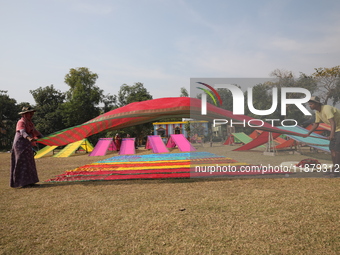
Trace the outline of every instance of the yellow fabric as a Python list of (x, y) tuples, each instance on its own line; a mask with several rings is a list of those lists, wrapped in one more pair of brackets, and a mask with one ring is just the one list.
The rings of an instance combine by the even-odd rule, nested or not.
[[(155, 166), (144, 166), (146, 167), (138, 166), (117, 167), (112, 166), (112, 168), (100, 168), (102, 167), (95, 168), (91, 166), (87, 168), (87, 167), (76, 168), (76, 169), (68, 171), (69, 172), (76, 172), (81, 171), (85, 172), (102, 171), (119, 171), (130, 170), (134, 170), (163, 169), (172, 169), (185, 168), (189, 168), (199, 166), (203, 167), (204, 166), (211, 166), (211, 164), (187, 164), (185, 165), (175, 165)], [(228, 163), (220, 165), (221, 167), (226, 166), (235, 166), (250, 165), (246, 163), (237, 162), (233, 163)]]
[(329, 105), (322, 105), (321, 107), (321, 111), (316, 111), (316, 117), (315, 122), (318, 123), (323, 122), (329, 125), (330, 125), (329, 119), (334, 118), (334, 120), (336, 124), (336, 128), (335, 132), (339, 132), (340, 130), (340, 110), (336, 108)]

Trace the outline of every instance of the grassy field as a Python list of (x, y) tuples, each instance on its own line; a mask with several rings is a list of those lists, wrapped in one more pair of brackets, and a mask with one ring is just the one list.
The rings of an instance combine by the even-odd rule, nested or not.
[[(37, 160), (37, 167), (42, 186), (38, 188), (22, 189), (9, 188), (10, 153), (0, 153), (0, 254), (340, 254), (340, 222), (339, 218), (340, 204), (340, 178), (317, 178), (313, 175), (293, 175), (287, 178), (245, 178), (150, 180), (75, 182), (63, 183), (44, 183), (43, 181), (79, 166), (117, 155), (113, 153), (103, 157), (91, 157), (80, 155), (64, 158), (45, 157)], [(277, 165), (284, 161), (299, 161), (305, 158), (315, 157), (322, 163), (329, 163), (330, 155), (306, 151), (304, 155), (291, 155), (286, 152), (280, 153), (276, 156), (264, 156), (261, 151), (243, 152), (233, 152), (234, 146), (215, 145), (211, 147), (199, 147), (199, 151), (207, 151), (233, 158), (241, 162)], [(141, 154), (150, 152), (139, 150)]]

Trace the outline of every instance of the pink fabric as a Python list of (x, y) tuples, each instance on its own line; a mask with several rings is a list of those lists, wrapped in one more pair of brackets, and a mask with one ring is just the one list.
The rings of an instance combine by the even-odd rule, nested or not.
[(169, 152), (164, 143), (159, 135), (151, 135), (153, 136), (148, 136), (146, 147), (146, 149), (153, 149), (151, 150), (155, 153), (164, 153)]
[(174, 134), (170, 135), (170, 138), (167, 144), (167, 146), (168, 148), (175, 147), (176, 144), (178, 148), (181, 152), (197, 151), (196, 150), (191, 144), (184, 136), (183, 134)]
[(135, 154), (135, 138), (123, 138), (122, 141), (119, 154), (121, 155), (134, 154)]
[(106, 155), (107, 151), (108, 150), (110, 145), (113, 144), (113, 139), (111, 138), (100, 138), (92, 152), (88, 155), (91, 156), (102, 156)]

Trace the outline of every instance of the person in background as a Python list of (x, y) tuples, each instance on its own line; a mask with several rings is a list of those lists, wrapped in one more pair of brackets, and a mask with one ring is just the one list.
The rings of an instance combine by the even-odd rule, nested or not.
[(114, 138), (114, 141), (118, 152), (120, 150), (121, 142), (121, 138), (119, 134), (117, 132)]
[(32, 146), (34, 146), (36, 139), (43, 137), (41, 133), (35, 129), (32, 119), (34, 114), (35, 110), (30, 107), (23, 107), (22, 112), (18, 113), (21, 115), (21, 119), (17, 122), (15, 135), (11, 152), (11, 159), (10, 182), (10, 187), (16, 188), (20, 187), (23, 188), (39, 186), (39, 185), (35, 183), (40, 182), (39, 181), (34, 158), (34, 154)]
[(315, 111), (315, 120), (311, 129), (306, 136), (307, 137), (314, 131), (318, 128), (320, 122), (326, 123), (326, 124), (330, 125), (331, 129), (330, 134), (328, 138), (330, 141), (329, 147), (331, 154), (333, 165), (332, 171), (335, 176), (339, 176), (340, 172), (340, 111), (338, 108), (328, 105), (323, 105), (320, 101), (319, 97), (316, 96), (311, 98), (308, 102), (310, 108)]

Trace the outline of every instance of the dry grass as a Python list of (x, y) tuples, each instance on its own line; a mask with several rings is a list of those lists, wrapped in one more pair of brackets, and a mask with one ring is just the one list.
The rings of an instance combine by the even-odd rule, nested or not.
[[(340, 178), (294, 178), (301, 175), (285, 178), (268, 178), (262, 179), (250, 178), (151, 180), (79, 182), (73, 183), (43, 183), (42, 187), (27, 189), (13, 189), (9, 187), (9, 175), (10, 153), (0, 153), (0, 220), (0, 254), (7, 254), (340, 254), (339, 209)], [(283, 161), (296, 161), (313, 156), (323, 163), (329, 163), (329, 154), (292, 155), (281, 153), (275, 157), (263, 156), (261, 152), (231, 152), (236, 147), (215, 145), (211, 148), (206, 145), (201, 150), (227, 156), (243, 162), (259, 164), (278, 164)], [(46, 157), (36, 161), (41, 182), (76, 167), (115, 155), (111, 154), (104, 157), (91, 157), (80, 155), (67, 158), (58, 158)]]

